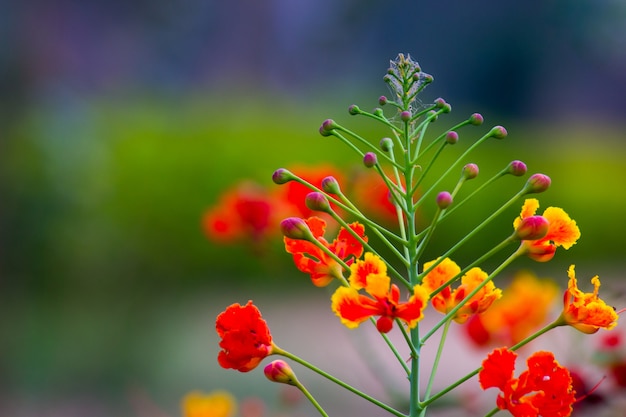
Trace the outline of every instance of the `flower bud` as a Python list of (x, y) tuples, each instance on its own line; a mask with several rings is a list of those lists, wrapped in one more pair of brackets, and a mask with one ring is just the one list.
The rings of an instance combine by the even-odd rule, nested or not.
[(309, 227), (303, 219), (295, 217), (289, 217), (280, 222), (280, 227), (281, 231), (285, 237), (293, 239), (310, 241), (314, 238), (311, 231)]
[(353, 104), (349, 106), (348, 111), (350, 115), (357, 115), (360, 113), (360, 109), (357, 105)]
[(551, 180), (549, 176), (542, 174), (538, 173), (532, 175), (528, 180), (525, 187), (528, 193), (539, 193), (543, 192), (547, 190), (551, 184)]
[(282, 383), (290, 385), (297, 386), (297, 379), (292, 369), (285, 361), (281, 360), (275, 360), (265, 366), (264, 373), (268, 380), (273, 382)]
[(383, 150), (385, 152), (391, 152), (393, 148), (393, 140), (390, 138), (386, 137), (381, 139), (379, 145), (382, 151)]
[(498, 139), (504, 139), (508, 134), (508, 133), (504, 127), (500, 126), (496, 126), (490, 130), (490, 136), (495, 138)]
[(307, 194), (305, 198), (305, 204), (308, 209), (315, 211), (327, 212), (331, 211), (330, 204), (327, 197), (323, 194), (319, 192), (312, 192)]
[(377, 330), (381, 333), (388, 333), (393, 327), (393, 319), (390, 317), (386, 316), (382, 316), (377, 319), (376, 324)]
[(370, 168), (374, 167), (377, 163), (377, 156), (375, 153), (371, 152), (366, 152), (363, 157), (363, 161), (364, 165), (368, 168)]
[(458, 133), (454, 131), (451, 131), (446, 134), (445, 139), (448, 144), (456, 144), (458, 141), (459, 137)]
[(525, 163), (521, 161), (517, 160), (513, 160), (508, 166), (508, 170), (507, 172), (515, 176), (520, 176), (524, 175), (527, 171), (527, 167)]
[(515, 237), (520, 240), (535, 240), (540, 239), (546, 236), (549, 227), (549, 223), (547, 219), (542, 216), (536, 215), (523, 218), (519, 224), (515, 231)]
[(331, 176), (328, 176), (323, 179), (321, 183), (321, 187), (324, 192), (331, 194), (339, 194), (341, 193), (339, 184), (335, 177)]
[(404, 122), (409, 122), (412, 116), (410, 111), (402, 111), (400, 114), (400, 119)]
[(438, 117), (437, 113), (433, 110), (427, 112), (427, 117), (431, 118), (430, 122), (434, 122), (437, 121)]
[(319, 129), (320, 134), (323, 136), (330, 136), (332, 131), (333, 130), (337, 128), (339, 126), (331, 119), (326, 119), (322, 124)]
[(475, 113), (470, 116), (469, 120), (471, 125), (479, 126), (483, 124), (484, 120), (484, 119), (482, 115), (478, 113)]
[(291, 181), (296, 178), (289, 170), (283, 168), (279, 168), (273, 173), (272, 177), (272, 181), (276, 184), (281, 185)]
[(434, 77), (432, 75), (428, 74), (423, 74), (423, 75), (421, 78), (425, 84), (428, 84), (433, 82), (434, 81)]
[(465, 178), (466, 180), (470, 180), (476, 178), (479, 172), (479, 168), (476, 164), (472, 163), (469, 163), (464, 166), (462, 170), (462, 174)]
[(452, 204), (453, 200), (453, 199), (450, 193), (446, 191), (445, 191), (438, 193), (436, 200), (438, 207), (443, 210), (447, 208)]
[(451, 105), (448, 103), (442, 98), (439, 98), (435, 100), (435, 103), (436, 107), (442, 109), (444, 113), (449, 113), (451, 110)]
[(386, 96), (380, 96), (378, 101), (381, 106), (385, 106), (383, 105), (387, 104), (388, 100)]

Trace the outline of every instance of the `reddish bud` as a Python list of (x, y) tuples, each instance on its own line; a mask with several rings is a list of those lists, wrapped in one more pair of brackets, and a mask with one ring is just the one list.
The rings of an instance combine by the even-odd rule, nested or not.
[(490, 130), (490, 136), (495, 138), (498, 139), (504, 139), (508, 134), (507, 130), (504, 127), (500, 126), (496, 126)]
[(549, 188), (551, 184), (551, 180), (549, 176), (542, 174), (538, 173), (532, 175), (528, 180), (526, 184), (526, 189), (528, 193), (540, 193), (545, 191)]
[(517, 160), (513, 160), (508, 166), (508, 170), (507, 172), (515, 176), (520, 176), (524, 175), (527, 171), (527, 167), (525, 163), (521, 161)]
[(353, 104), (349, 106), (348, 111), (350, 115), (357, 115), (360, 113), (360, 109), (357, 105)]
[(458, 133), (454, 131), (451, 131), (446, 134), (445, 139), (448, 144), (456, 144), (458, 141), (459, 137)]
[(402, 111), (400, 114), (400, 118), (403, 122), (407, 122), (411, 120), (412, 115), (410, 111)]
[(321, 187), (324, 192), (331, 194), (339, 194), (341, 193), (339, 184), (335, 177), (331, 176), (328, 176), (323, 179), (321, 183)]
[(479, 126), (483, 124), (484, 120), (484, 119), (482, 115), (478, 113), (475, 113), (470, 116), (469, 120), (471, 125)]
[(462, 170), (462, 173), (465, 178), (465, 179), (470, 180), (476, 178), (479, 172), (479, 168), (476, 164), (472, 163), (469, 163), (464, 166)]
[(320, 134), (323, 136), (329, 136), (332, 134), (332, 130), (336, 129), (338, 127), (336, 123), (331, 119), (326, 119), (322, 124), (319, 129)]
[(377, 156), (375, 153), (371, 152), (366, 152), (363, 157), (363, 161), (364, 165), (368, 168), (370, 168), (374, 167), (377, 163)]
[(305, 198), (305, 204), (310, 210), (317, 211), (326, 212), (330, 212), (331, 210), (330, 204), (327, 197), (323, 194), (319, 192), (312, 192), (307, 194)]
[(297, 386), (297, 379), (292, 369), (285, 361), (281, 360), (275, 360), (265, 366), (264, 373), (268, 380), (273, 382), (282, 383), (290, 385)]
[(438, 193), (436, 200), (438, 207), (443, 210), (447, 208), (452, 204), (453, 200), (453, 199), (450, 193), (446, 191), (445, 191)]
[(280, 222), (280, 228), (283, 235), (291, 239), (304, 240), (311, 241), (314, 237), (310, 229), (304, 220), (300, 218), (294, 217), (289, 217)]
[(535, 240), (540, 239), (546, 236), (549, 227), (549, 223), (547, 219), (542, 216), (537, 215), (533, 216), (530, 216), (523, 219), (518, 226), (515, 231), (515, 237), (520, 240)]
[(386, 96), (381, 96), (378, 101), (381, 106), (385, 106), (383, 105), (387, 104), (388, 100)]
[(279, 168), (273, 173), (272, 177), (272, 181), (276, 184), (281, 185), (286, 183), (296, 178), (289, 170), (283, 168)]

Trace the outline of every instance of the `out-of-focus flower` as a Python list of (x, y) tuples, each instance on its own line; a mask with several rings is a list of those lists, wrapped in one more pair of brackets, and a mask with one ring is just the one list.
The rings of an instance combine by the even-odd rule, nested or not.
[[(556, 207), (548, 207), (541, 216), (549, 222), (548, 230), (544, 237), (534, 240), (522, 240), (521, 244), (525, 251), (525, 254), (532, 259), (539, 262), (545, 262), (552, 259), (558, 246), (562, 246), (564, 249), (568, 249), (575, 244), (580, 236), (580, 231), (575, 221), (571, 219), (563, 209)], [(530, 217), (534, 216), (540, 204), (536, 198), (526, 199), (522, 208), (520, 216), (514, 220), (514, 228), (518, 230), (524, 219)]]
[(603, 368), (608, 369), (614, 383), (619, 387), (626, 388), (626, 345), (624, 342), (624, 335), (621, 333), (612, 332), (601, 337), (599, 347), (594, 353), (594, 361)]
[(547, 321), (548, 314), (559, 292), (558, 286), (552, 280), (540, 280), (531, 271), (520, 271), (514, 277), (511, 283), (503, 292), (502, 297), (498, 300), (483, 314), (472, 316), (466, 324), (466, 329), (470, 339), (479, 346), (494, 345), (512, 346), (525, 338), (535, 331)]
[(614, 308), (606, 304), (598, 295), (600, 284), (599, 276), (594, 276), (591, 281), (594, 287), (593, 293), (584, 293), (578, 289), (575, 275), (574, 264), (568, 270), (569, 281), (567, 290), (565, 291), (563, 300), (564, 306), (562, 314), (557, 321), (562, 325), (569, 325), (584, 333), (591, 334), (597, 332), (601, 327), (609, 330), (613, 328), (617, 325), (618, 316)]
[(221, 195), (217, 203), (205, 212), (202, 219), (203, 230), (210, 240), (221, 243), (231, 243), (238, 240), (248, 239), (257, 244), (263, 242), (270, 236), (278, 232), (277, 225), (286, 212), (284, 205), (265, 189), (259, 185), (249, 181), (244, 181)]
[[(480, 285), (489, 276), (479, 268), (475, 267), (462, 276), (461, 283), (456, 289), (452, 290), (450, 284), (431, 298), (431, 304), (439, 312), (446, 314), (459, 305), (466, 296)], [(483, 313), (491, 306), (493, 302), (501, 297), (501, 290), (495, 287), (494, 283), (489, 281), (457, 311), (453, 318), (456, 322), (461, 324), (466, 322), (470, 316)], [(460, 273), (461, 269), (456, 263), (447, 257), (423, 277), (422, 284), (427, 291), (431, 293)], [(437, 261), (424, 263), (424, 270), (426, 270)]]
[[(313, 215), (315, 212), (308, 207), (305, 202), (306, 197), (312, 190), (306, 186), (296, 181), (289, 181), (280, 187), (277, 197), (290, 206), (293, 215), (306, 218)], [(317, 187), (321, 188), (322, 180), (328, 176), (332, 176), (340, 183), (342, 183), (344, 176), (338, 169), (328, 165), (321, 165), (310, 167), (298, 167), (290, 168), (290, 171), (295, 173), (301, 179)]]
[(372, 218), (384, 224), (390, 225), (398, 223), (397, 210), (390, 192), (382, 178), (377, 172), (369, 171), (359, 171), (355, 176), (349, 194), (351, 199), (362, 212)]
[(557, 362), (551, 352), (542, 351), (534, 353), (527, 360), (528, 369), (521, 373), (518, 378), (514, 378), (514, 371), (517, 354), (504, 348), (499, 348), (490, 353), (483, 362), (481, 371), (479, 373), (479, 382), (482, 389), (497, 388), (501, 391), (496, 400), (497, 407), (502, 410), (507, 410), (515, 417), (547, 416), (554, 417), (566, 417), (572, 413), (572, 405), (575, 400), (575, 392), (572, 387), (572, 379), (568, 370)]
[[(397, 318), (405, 322), (409, 328), (413, 328), (423, 317), (423, 312), (428, 302), (428, 291), (421, 286), (417, 285), (413, 288), (413, 293), (406, 302), (400, 302), (400, 290), (395, 284), (391, 284), (391, 280), (386, 274), (386, 267), (383, 261), (378, 256), (371, 254), (366, 254), (365, 260), (354, 265), (349, 280), (350, 286), (343, 286), (338, 288), (331, 298), (332, 308), (335, 313), (348, 328), (356, 328), (362, 322), (371, 317), (378, 316), (377, 329), (383, 333), (390, 331), (393, 326), (393, 320)], [(359, 293), (359, 289), (364, 289), (369, 296)]]
[(237, 402), (233, 395), (226, 391), (222, 390), (218, 390), (206, 394), (196, 391), (188, 393), (183, 399), (181, 404), (183, 417), (231, 417), (235, 415), (237, 411)]
[(218, 362), (224, 369), (235, 369), (241, 372), (247, 372), (257, 367), (262, 360), (273, 352), (274, 346), (269, 328), (258, 308), (250, 300), (246, 305), (232, 304), (216, 317), (216, 330), (221, 340), (219, 344), (221, 350), (218, 355)]
[[(309, 274), (314, 285), (320, 287), (326, 286), (335, 278), (342, 278), (343, 267), (315, 244), (309, 241), (284, 237), (285, 248), (288, 253), (292, 254), (296, 267), (301, 271)], [(363, 245), (352, 234), (343, 228), (339, 230), (337, 237), (330, 244), (324, 237), (326, 222), (318, 217), (312, 217), (304, 220), (316, 241), (349, 265), (363, 254)], [(365, 241), (367, 241), (363, 225), (356, 222), (349, 225), (352, 230)]]

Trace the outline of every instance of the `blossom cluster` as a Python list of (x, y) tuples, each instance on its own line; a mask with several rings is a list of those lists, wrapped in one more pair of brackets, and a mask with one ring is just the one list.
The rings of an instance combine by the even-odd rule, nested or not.
[[(561, 311), (551, 322), (549, 305), (560, 292), (554, 283), (539, 279), (530, 272), (519, 273), (507, 289), (497, 288), (497, 277), (515, 260), (524, 256), (541, 263), (552, 260), (559, 249), (568, 250), (582, 236), (576, 222), (561, 207), (548, 207), (539, 215), (539, 200), (527, 196), (543, 192), (552, 184), (549, 176), (539, 173), (531, 174), (516, 194), (435, 259), (424, 259), (429, 241), (448, 238), (438, 232), (438, 226), (467, 202), (484, 191), (493, 182), (505, 176), (523, 177), (527, 171), (525, 163), (515, 160), (468, 195), (461, 197), (464, 184), (478, 176), (480, 168), (466, 159), (477, 146), (490, 138), (503, 139), (508, 135), (502, 126), (493, 127), (440, 173), (433, 174), (439, 155), (459, 142), (459, 130), (466, 126), (482, 126), (484, 119), (479, 113), (428, 140), (428, 127), (452, 110), (443, 98), (424, 106), (416, 97), (433, 79), (411, 58), (401, 54), (391, 64), (385, 79), (393, 95), (378, 98), (380, 107), (369, 113), (352, 104), (348, 113), (374, 119), (390, 129), (391, 136), (374, 143), (328, 118), (320, 127), (321, 136), (338, 138), (359, 154), (366, 172), (374, 172), (378, 186), (364, 189), (370, 192), (384, 184), (382, 197), (372, 194), (370, 199), (395, 216), (395, 228), (379, 220), (341, 189), (348, 182), (338, 173), (329, 170), (323, 175), (297, 174), (281, 167), (271, 176), (279, 191), (271, 198), (251, 190), (247, 197), (228, 195), (205, 215), (204, 226), (209, 236), (229, 238), (243, 232), (256, 242), (280, 229), (286, 253), (290, 254), (297, 269), (309, 277), (314, 287), (331, 287), (330, 308), (342, 325), (352, 330), (370, 322), (397, 358), (408, 379), (408, 410), (399, 410), (345, 383), (276, 344), (268, 326), (254, 302), (230, 305), (216, 318), (216, 331), (220, 338), (218, 360), (221, 367), (246, 372), (256, 369), (266, 357), (275, 355), (308, 368), (395, 416), (424, 416), (431, 405), (476, 375), (481, 389), (497, 388), (500, 392), (490, 415), (505, 409), (514, 416), (570, 416), (576, 401), (582, 400), (571, 371), (557, 361), (554, 352), (538, 351), (526, 357), (527, 369), (514, 377), (518, 349), (557, 327), (569, 326), (586, 335), (615, 328), (619, 313), (599, 296), (600, 278), (591, 278), (592, 293), (579, 289), (574, 265), (569, 266)], [(497, 346), (475, 370), (437, 393), (432, 393), (434, 377), (444, 349), (438, 349), (427, 386), (420, 390), (421, 348), (441, 329), (440, 347), (444, 345), (450, 325), (460, 326), (477, 346)], [(511, 220), (512, 227), (493, 248), (465, 266), (454, 261), (457, 251), (482, 232), (484, 227), (522, 200), (520, 213)], [(294, 386), (302, 392), (322, 416), (327, 415), (323, 407), (306, 388), (286, 361), (280, 358), (266, 365), (263, 372), (269, 380)], [(403, 333), (411, 359), (404, 360), (386, 334), (392, 331)], [(512, 246), (509, 256), (494, 270), (484, 270), (484, 261)], [(441, 181), (456, 172), (461, 164), (460, 177), (452, 190), (442, 189)], [(418, 215), (428, 204), (434, 214), (426, 227), (417, 224)], [(439, 317), (431, 328), (420, 326), (430, 307)], [(392, 107), (394, 116), (387, 117), (381, 106)]]

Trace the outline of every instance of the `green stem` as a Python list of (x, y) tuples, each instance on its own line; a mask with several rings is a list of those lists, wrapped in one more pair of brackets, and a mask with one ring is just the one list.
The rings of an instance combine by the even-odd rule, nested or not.
[(450, 326), (452, 320), (448, 320), (444, 326), (443, 331), (436, 354), (428, 383), (424, 397), (426, 401), (429, 398), (434, 382), (435, 377), (437, 370), (442, 354), (445, 343)]
[(329, 417), (327, 413), (325, 411), (317, 401), (310, 393), (306, 388), (304, 385), (303, 385), (296, 379), (293, 383), (304, 395), (318, 411), (323, 417)]
[[(337, 130), (343, 131), (353, 137), (387, 161), (393, 165), (398, 164), (392, 160), (389, 156), (384, 153), (381, 153), (379, 149), (368, 141), (357, 134), (341, 126), (339, 126), (330, 132), (332, 135), (338, 138), (352, 149), (363, 158), (364, 152), (362, 151), (349, 140), (344, 136)], [(397, 165), (399, 169), (402, 166)]]
[(273, 354), (277, 354), (290, 359), (300, 364), (314, 372), (336, 384), (358, 396), (372, 403), (398, 417), (407, 417), (403, 413), (380, 401), (368, 395), (337, 378), (331, 375), (299, 357), (274, 345)]
[(501, 411), (498, 407), (496, 407), (486, 414), (485, 417), (490, 417), (496, 414)]

